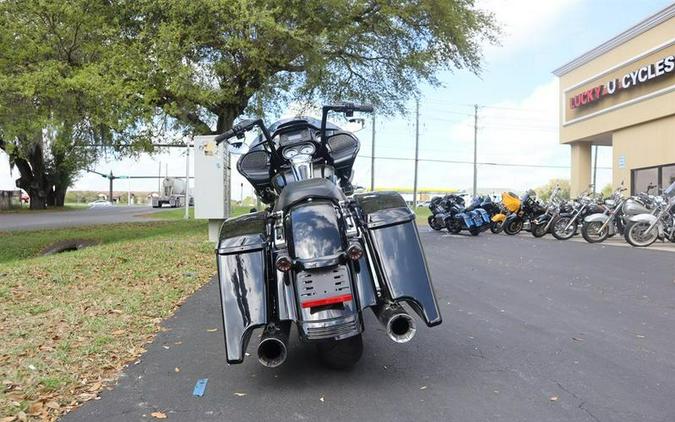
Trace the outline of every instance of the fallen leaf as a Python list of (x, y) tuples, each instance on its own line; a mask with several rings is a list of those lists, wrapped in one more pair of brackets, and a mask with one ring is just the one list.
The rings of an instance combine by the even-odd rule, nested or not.
[(59, 404), (55, 401), (50, 401), (45, 404), (45, 405), (47, 408), (54, 409), (58, 409), (60, 408)]
[(636, 337), (641, 339), (646, 337), (643, 335), (638, 335), (640, 334), (636, 335)]
[(207, 329), (207, 332), (217, 332), (218, 330), (217, 328), (213, 328), (211, 329)]
[(27, 420), (27, 416), (25, 412), (21, 411), (19, 412), (18, 412), (17, 416), (16, 416), (19, 421), (26, 422)]
[(112, 333), (111, 334), (116, 336), (125, 334), (125, 330), (120, 329), (118, 330), (112, 331)]
[(33, 402), (28, 408), (28, 414), (32, 415), (36, 415), (40, 413), (42, 413), (41, 412), (43, 408), (43, 403), (41, 402)]
[(424, 386), (420, 387), (420, 390), (424, 390), (427, 389), (427, 386)]
[(583, 338), (573, 337), (572, 336), (572, 340), (580, 342), (585, 340)]
[(559, 397), (558, 399), (558, 396), (552, 396), (551, 398), (550, 396), (550, 401), (558, 401)]
[(177, 367), (173, 370), (177, 373), (181, 372), (180, 371), (180, 368)]
[(12, 422), (16, 420), (16, 417), (14, 416), (6, 416), (8, 417), (4, 417), (0, 418), (0, 422)]
[(153, 418), (160, 419), (167, 419), (167, 415), (165, 413), (157, 411), (158, 412), (152, 412), (151, 415)]
[(323, 402), (325, 401), (324, 397), (320, 397), (320, 401)]
[(238, 397), (242, 397), (248, 395), (245, 393), (235, 392), (234, 395)]

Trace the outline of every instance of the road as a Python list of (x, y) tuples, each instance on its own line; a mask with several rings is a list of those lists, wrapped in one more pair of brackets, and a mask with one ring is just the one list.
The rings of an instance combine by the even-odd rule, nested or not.
[[(342, 372), (322, 369), (311, 348), (292, 340), (287, 364), (275, 369), (264, 368), (255, 360), (255, 334), (248, 349), (251, 356), (242, 365), (228, 366), (225, 361), (217, 283), (209, 283), (184, 304), (157, 337), (141, 360), (126, 369), (116, 387), (63, 418), (63, 422), (152, 420), (151, 412), (162, 411), (170, 421), (288, 421), (343, 421), (347, 420), (388, 421), (675, 421), (675, 261), (671, 252), (485, 234), (477, 237), (443, 235), (422, 229), (422, 237), (444, 319), (443, 325), (431, 329), (420, 326), (413, 342), (403, 345), (390, 343), (372, 314), (366, 314), (365, 350), (363, 358), (352, 371)], [(199, 378), (209, 378), (204, 397), (192, 397), (192, 389)]]
[[(113, 207), (87, 208), (81, 210), (24, 212), (12, 213), (0, 213), (0, 231), (11, 231), (32, 230), (89, 225), (120, 223), (139, 221), (149, 221), (153, 219), (141, 215), (161, 211), (148, 206), (115, 206)], [(166, 210), (171, 208), (162, 208)]]

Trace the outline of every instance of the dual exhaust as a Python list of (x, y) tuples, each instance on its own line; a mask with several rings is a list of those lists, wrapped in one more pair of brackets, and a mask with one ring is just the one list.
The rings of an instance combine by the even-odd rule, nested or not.
[[(258, 359), (262, 365), (271, 368), (278, 367), (284, 363), (288, 354), (288, 342), (290, 330), (290, 322), (286, 321), (279, 324), (272, 323), (265, 326), (257, 351)], [(374, 308), (374, 312), (377, 318), (385, 328), (385, 332), (390, 339), (397, 343), (406, 343), (414, 338), (416, 331), (416, 324), (414, 319), (406, 312), (402, 306), (396, 303), (392, 303)]]

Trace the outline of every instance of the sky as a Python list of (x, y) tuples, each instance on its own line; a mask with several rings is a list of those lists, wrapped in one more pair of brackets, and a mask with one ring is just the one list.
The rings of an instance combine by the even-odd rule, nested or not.
[[(478, 76), (463, 70), (438, 74), (442, 87), (423, 86), (421, 90), (418, 187), (471, 190), (473, 174), (474, 105), (478, 104), (478, 163), (478, 187), (498, 191), (505, 189), (518, 191), (545, 184), (551, 178), (569, 178), (569, 146), (559, 144), (558, 125), (558, 82), (552, 71), (670, 4), (670, 0), (479, 0), (480, 7), (493, 11), (503, 30), (500, 46), (485, 46), (483, 72)], [(376, 118), (376, 153), (375, 174), (375, 186), (381, 188), (413, 188), (415, 142), (415, 104), (411, 100), (405, 117)], [(104, 160), (95, 165), (96, 171), (121, 175), (155, 175), (162, 167), (162, 174), (185, 176), (185, 152), (175, 150), (134, 160)], [(371, 126), (367, 126), (356, 135), (362, 140), (361, 153), (355, 164), (354, 184), (370, 187)], [(598, 156), (598, 187), (611, 182), (611, 147), (601, 147)], [(107, 191), (108, 181), (99, 175), (83, 173), (71, 189)], [(6, 155), (0, 151), (0, 189), (12, 189), (19, 172), (10, 173)], [(157, 181), (148, 180), (116, 181), (115, 190), (157, 190)], [(252, 190), (241, 176), (232, 172), (232, 198), (251, 195)], [(521, 167), (522, 164), (541, 167)]]

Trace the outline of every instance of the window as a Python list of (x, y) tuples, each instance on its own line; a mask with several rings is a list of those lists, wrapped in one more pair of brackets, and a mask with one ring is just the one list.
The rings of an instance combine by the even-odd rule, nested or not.
[(647, 187), (651, 185), (656, 187), (648, 192), (652, 194), (659, 194), (666, 188), (675, 181), (675, 164), (668, 164), (666, 165), (639, 169), (635, 169), (631, 171), (632, 178), (631, 189), (633, 194), (641, 192), (647, 192)]
[[(632, 179), (633, 183), (632, 188), (633, 194), (641, 192), (647, 192), (649, 185), (658, 186), (658, 168), (650, 168), (644, 169), (634, 170)], [(654, 194), (657, 192), (653, 189), (648, 192)]]
[(661, 189), (664, 189), (671, 185), (675, 180), (675, 164), (673, 165), (665, 166), (661, 168), (662, 175), (661, 176)]

